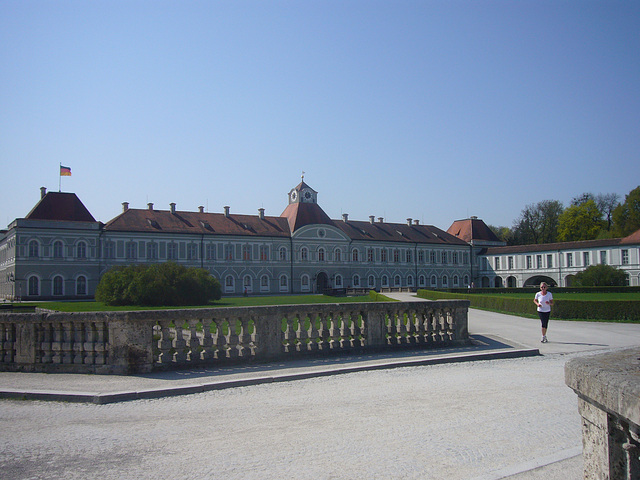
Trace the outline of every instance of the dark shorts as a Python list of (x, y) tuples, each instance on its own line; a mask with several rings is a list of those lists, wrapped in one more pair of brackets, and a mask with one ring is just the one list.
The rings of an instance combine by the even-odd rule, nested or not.
[(541, 311), (538, 312), (541, 322), (542, 328), (548, 328), (548, 326), (550, 315), (551, 312), (539, 312)]

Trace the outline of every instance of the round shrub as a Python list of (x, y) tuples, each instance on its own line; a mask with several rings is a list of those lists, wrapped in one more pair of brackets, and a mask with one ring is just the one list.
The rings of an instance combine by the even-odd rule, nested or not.
[(171, 262), (151, 265), (136, 265), (112, 268), (103, 275), (97, 288), (95, 296), (96, 301), (115, 306), (128, 305), (167, 306), (204, 305), (221, 298), (221, 286), (218, 280), (211, 276), (207, 270), (193, 267), (187, 267)]

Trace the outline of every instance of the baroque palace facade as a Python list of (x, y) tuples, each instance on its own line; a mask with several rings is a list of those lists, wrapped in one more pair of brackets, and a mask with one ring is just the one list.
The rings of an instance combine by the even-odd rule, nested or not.
[(125, 201), (121, 214), (105, 224), (96, 220), (75, 194), (41, 190), (41, 199), (26, 217), (14, 220), (0, 235), (0, 298), (30, 300), (92, 298), (101, 276), (113, 266), (172, 261), (188, 266), (205, 268), (222, 283), (223, 295), (337, 292), (368, 289), (465, 288), (473, 285), (487, 287), (532, 285), (544, 280), (553, 285), (568, 286), (574, 274), (592, 264), (606, 263), (623, 268), (631, 285), (639, 285), (640, 231), (627, 238), (562, 244), (509, 247), (499, 241), (482, 220), (475, 218), (455, 221), (447, 232), (408, 218), (405, 224), (383, 222), (383, 218), (369, 217), (369, 221), (353, 221), (345, 214), (341, 220), (331, 220), (318, 204), (318, 194), (303, 181), (288, 193), (288, 205), (279, 217), (266, 216), (261, 208), (256, 216), (232, 214), (229, 207), (224, 207), (224, 213), (207, 213), (202, 206), (197, 212), (178, 211), (172, 202), (169, 210), (158, 210), (150, 203), (146, 209), (132, 209)]

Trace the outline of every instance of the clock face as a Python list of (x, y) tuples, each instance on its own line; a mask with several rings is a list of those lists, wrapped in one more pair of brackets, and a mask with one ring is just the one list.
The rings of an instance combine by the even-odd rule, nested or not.
[(291, 194), (291, 198), (294, 202), (297, 198), (297, 192), (295, 191), (294, 190)]
[(305, 199), (307, 199), (307, 200), (311, 198), (311, 193), (307, 191), (304, 195)]

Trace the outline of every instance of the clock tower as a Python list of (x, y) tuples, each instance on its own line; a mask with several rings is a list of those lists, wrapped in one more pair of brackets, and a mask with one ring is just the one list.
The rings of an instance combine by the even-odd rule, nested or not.
[(291, 190), (288, 195), (289, 199), (289, 205), (299, 203), (308, 203), (317, 204), (317, 192), (307, 185), (304, 181), (304, 176), (303, 174), (301, 183)]

